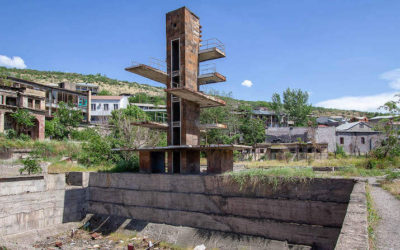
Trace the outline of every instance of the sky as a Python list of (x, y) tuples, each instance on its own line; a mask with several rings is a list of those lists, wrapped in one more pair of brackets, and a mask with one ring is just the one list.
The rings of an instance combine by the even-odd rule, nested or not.
[(68, 0), (46, 1), (0, 0), (0, 66), (92, 74), (99, 73), (115, 79), (133, 81), (163, 87), (163, 85), (125, 71), (124, 68), (135, 62), (148, 63), (150, 57), (165, 60), (165, 14), (184, 5), (200, 17), (203, 39), (218, 38), (226, 46), (226, 58), (214, 60), (217, 71), (227, 77), (226, 82), (200, 88), (204, 91), (216, 90), (222, 93), (232, 93), (233, 97), (244, 100), (254, 100), (270, 101), (273, 93), (281, 93), (289, 87), (308, 91), (312, 105), (335, 108), (374, 111), (400, 91), (400, 1), (341, 0), (323, 1), (318, 0), (256, 1), (217, 0), (205, 1), (148, 1)]

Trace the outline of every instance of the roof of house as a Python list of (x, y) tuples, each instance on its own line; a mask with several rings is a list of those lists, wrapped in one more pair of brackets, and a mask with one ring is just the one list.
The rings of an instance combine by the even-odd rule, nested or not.
[(93, 84), (89, 83), (85, 83), (84, 82), (80, 83), (76, 83), (77, 86), (81, 86), (94, 87), (98, 87), (98, 85)]
[(349, 122), (351, 123), (346, 123), (338, 126), (337, 128), (336, 126), (336, 131), (346, 131), (359, 124), (363, 124), (368, 127), (371, 128), (369, 125), (364, 122)]
[(387, 119), (391, 119), (394, 117), (392, 115), (388, 115), (386, 116), (378, 116), (368, 119), (370, 120), (374, 120)]
[(275, 113), (275, 112), (267, 110), (252, 110), (252, 113), (256, 115), (274, 115)]
[(92, 100), (119, 100), (123, 99), (123, 96), (92, 96)]

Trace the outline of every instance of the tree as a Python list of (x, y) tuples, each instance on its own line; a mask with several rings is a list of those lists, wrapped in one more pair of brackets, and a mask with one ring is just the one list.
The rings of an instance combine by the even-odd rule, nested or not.
[(275, 92), (272, 96), (272, 101), (270, 105), (270, 107), (274, 112), (278, 120), (278, 124), (281, 124), (281, 122), (283, 111), (283, 104), (282, 104), (280, 95), (276, 93)]
[(18, 110), (10, 115), (14, 120), (16, 123), (16, 130), (19, 136), (22, 132), (23, 134), (26, 130), (27, 129), (34, 126), (35, 122), (35, 117), (28, 111), (24, 109), (18, 109)]
[[(294, 126), (307, 126), (309, 118), (307, 117), (311, 114), (312, 106), (308, 104), (308, 100), (309, 96), (307, 92), (299, 89), (293, 89), (287, 88), (283, 93), (283, 103), (282, 105), (280, 94), (274, 93), (272, 97), (271, 109), (280, 114), (284, 111), (288, 117), (288, 120), (294, 121)], [(280, 119), (280, 115), (278, 118)]]
[(398, 97), (398, 101), (390, 101), (386, 103), (380, 108), (385, 110), (390, 113), (393, 117), (391, 120), (387, 119), (382, 120), (378, 125), (376, 129), (383, 132), (385, 139), (381, 141), (381, 145), (373, 150), (372, 153), (373, 156), (379, 159), (384, 159), (387, 157), (391, 158), (400, 156), (400, 129), (396, 128), (395, 123), (400, 121), (400, 94), (395, 96)]
[(265, 122), (258, 118), (254, 118), (252, 119), (245, 119), (243, 123), (240, 127), (240, 129), (243, 134), (243, 139), (246, 144), (251, 145), (256, 145), (257, 143), (261, 143), (265, 141)]
[(82, 123), (83, 119), (83, 115), (81, 110), (75, 108), (72, 103), (66, 104), (60, 101), (59, 107), (53, 119), (45, 124), (45, 129), (46, 135), (50, 136), (56, 139), (63, 139), (68, 137), (72, 130)]
[(105, 89), (102, 89), (101, 91), (97, 93), (97, 95), (102, 96), (110, 96), (113, 94), (111, 92)]

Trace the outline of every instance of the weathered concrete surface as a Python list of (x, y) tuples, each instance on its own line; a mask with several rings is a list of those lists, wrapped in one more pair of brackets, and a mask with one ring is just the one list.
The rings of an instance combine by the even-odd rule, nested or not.
[(188, 227), (177, 226), (155, 223), (150, 223), (145, 221), (135, 220), (128, 218), (112, 216), (107, 220), (108, 216), (104, 216), (94, 215), (90, 221), (92, 228), (97, 228), (104, 222), (105, 222), (98, 230), (106, 235), (112, 232), (118, 231), (127, 232), (137, 232), (138, 237), (147, 237), (156, 241), (163, 241), (175, 244), (182, 247), (194, 248), (194, 246), (204, 244), (207, 249), (216, 249), (227, 250), (246, 249), (259, 250), (257, 249), (280, 250), (292, 249), (303, 250), (310, 249), (310, 246), (298, 245), (293, 245), (289, 244), (285, 241), (270, 240), (262, 237), (249, 236), (222, 232), (211, 230), (204, 230)]
[(77, 221), (81, 220), (85, 213), (86, 199), (86, 189), (79, 187), (74, 189), (66, 188), (64, 174), (57, 174), (55, 175), (49, 175), (32, 177), (12, 178), (1, 179), (0, 184), (0, 236), (10, 235), (39, 229), (54, 225), (60, 224), (64, 222)]
[(266, 183), (259, 183), (256, 185), (251, 184), (242, 186), (234, 181), (230, 176), (218, 175), (187, 175), (183, 176), (159, 174), (109, 173), (90, 173), (89, 187), (114, 187), (112, 188), (146, 191), (182, 192), (194, 194), (203, 194), (240, 197), (254, 198), (258, 197), (274, 199), (293, 199), (302, 200), (325, 201), (343, 203), (347, 203), (350, 198), (350, 194), (353, 188), (354, 180), (350, 179), (330, 179), (316, 178), (311, 181), (294, 181), (283, 185), (279, 185), (275, 187)]
[(289, 182), (283, 182), (275, 186), (271, 183), (265, 182), (258, 182), (241, 186), (232, 180), (231, 176), (210, 176), (192, 175), (178, 176), (174, 175), (122, 174), (90, 173), (88, 211), (92, 213), (113, 215), (178, 226), (186, 226), (200, 229), (257, 236), (297, 244), (302, 244), (315, 247), (319, 249), (333, 249), (336, 243), (352, 189), (354, 184), (354, 180), (344, 179), (314, 179), (307, 181)]
[(365, 183), (361, 182), (355, 184), (352, 192), (348, 206), (347, 211), (339, 237), (335, 249), (338, 250), (356, 249), (362, 250), (369, 249), (368, 238), (368, 233), (367, 229), (368, 225), (367, 214), (368, 216), (366, 198)]
[(234, 197), (226, 197), (215, 195), (184, 193), (165, 192), (149, 191), (142, 191), (123, 189), (90, 187), (89, 192), (90, 200), (96, 202), (111, 203), (142, 207), (150, 207), (164, 209), (171, 209), (222, 215), (227, 214), (250, 218), (265, 218), (289, 222), (312, 224), (327, 226), (341, 227), (345, 214), (347, 204), (341, 203), (317, 201), (256, 198)]

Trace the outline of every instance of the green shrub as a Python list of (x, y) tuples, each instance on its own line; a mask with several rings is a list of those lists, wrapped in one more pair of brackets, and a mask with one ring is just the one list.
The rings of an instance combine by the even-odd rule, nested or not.
[(110, 141), (108, 138), (100, 137), (93, 137), (87, 142), (82, 144), (82, 149), (81, 153), (78, 158), (79, 162), (87, 166), (97, 165), (104, 164), (109, 164), (113, 158), (112, 152), (111, 148), (112, 149)]
[(5, 131), (5, 135), (7, 139), (16, 139), (17, 137), (17, 132), (13, 129), (9, 129)]
[(119, 160), (114, 168), (110, 169), (110, 172), (139, 172), (139, 159), (137, 155), (138, 154), (134, 154), (131, 158), (127, 160), (122, 160), (124, 159)]
[(336, 148), (336, 156), (338, 156), (344, 158), (347, 156), (345, 151), (344, 150), (343, 146), (339, 146), (337, 143)]
[(80, 131), (76, 130), (72, 130), (71, 133), (71, 138), (75, 140), (82, 141), (87, 141), (94, 137), (96, 137), (100, 136), (98, 132), (95, 129), (91, 128), (85, 128), (85, 129)]
[(31, 138), (29, 135), (25, 134), (22, 134), (22, 133), (17, 137), (20, 139), (24, 141), (28, 141), (32, 139)]
[(22, 162), (24, 165), (24, 167), (20, 169), (19, 170), (20, 174), (21, 174), (26, 171), (28, 174), (29, 176), (32, 172), (33, 174), (38, 173), (42, 171), (42, 169), (40, 166), (38, 159), (33, 157), (29, 157), (27, 158), (22, 160)]

